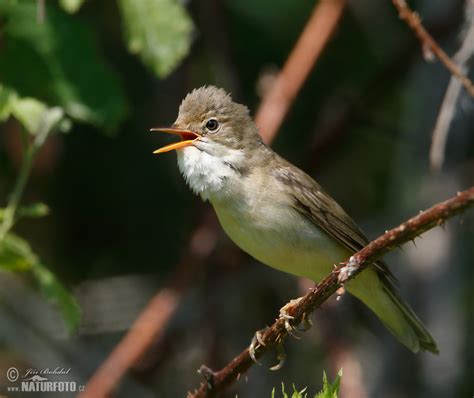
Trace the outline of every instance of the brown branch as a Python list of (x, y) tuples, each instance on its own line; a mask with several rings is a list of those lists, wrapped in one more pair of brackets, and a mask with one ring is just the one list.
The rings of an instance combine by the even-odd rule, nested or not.
[(332, 34), (341, 16), (347, 0), (322, 0), (317, 3), (311, 16), (283, 68), (275, 80), (272, 87), (263, 100), (255, 118), (256, 123), (265, 142), (271, 141), (281, 125), (296, 96), (310, 72), (319, 56)]
[[(380, 236), (349, 258), (346, 262), (336, 266), (331, 273), (314, 287), (295, 305), (287, 312), (294, 317), (294, 324), (298, 324), (306, 316), (312, 312), (331, 296), (345, 282), (351, 279), (365, 268), (388, 252), (408, 241), (413, 239), (429, 229), (442, 224), (449, 218), (474, 205), (474, 186), (451, 198), (432, 207)], [(196, 392), (188, 394), (188, 398), (203, 398), (215, 396), (231, 385), (254, 364), (247, 348), (220, 370), (214, 373), (206, 367), (205, 381)], [(262, 337), (263, 345), (259, 345), (256, 353), (257, 359), (285, 338), (287, 334), (285, 327), (285, 320), (280, 318), (272, 326), (267, 329)]]
[[(184, 294), (201, 265), (203, 265), (212, 253), (216, 245), (218, 234), (214, 216), (210, 210), (204, 213), (203, 220), (193, 234), (183, 257), (177, 266), (176, 271), (166, 288), (156, 294), (141, 313), (128, 332), (97, 370), (88, 382), (84, 392), (80, 394), (80, 398), (110, 396), (122, 378), (137, 361), (141, 358), (152, 343), (160, 339), (169, 320), (173, 315), (178, 307)], [(279, 87), (286, 87), (293, 86), (290, 96), (285, 99), (286, 104), (284, 108), (268, 110), (268, 100), (264, 97), (260, 109), (265, 108), (257, 113), (266, 126), (273, 118), (271, 133), (266, 127), (262, 131), (266, 132), (263, 138), (268, 144), (272, 141), (285, 116), (287, 111), (311, 69), (337, 23), (345, 0), (321, 0), (315, 7), (313, 15), (302, 33), (304, 40), (300, 38), (277, 79)], [(335, 8), (340, 9), (336, 17)], [(298, 74), (298, 78), (293, 78), (294, 73)], [(272, 89), (269, 95), (274, 95)], [(309, 37), (309, 32), (314, 37)], [(207, 242), (203, 247), (202, 242)]]
[(404, 20), (415, 33), (421, 42), (424, 53), (430, 56), (434, 54), (455, 77), (460, 80), (460, 81), (470, 95), (474, 97), (474, 85), (470, 79), (463, 73), (461, 69), (440, 47), (423, 26), (419, 17), (414, 11), (410, 9), (405, 0), (391, 0), (399, 13), (400, 18)]

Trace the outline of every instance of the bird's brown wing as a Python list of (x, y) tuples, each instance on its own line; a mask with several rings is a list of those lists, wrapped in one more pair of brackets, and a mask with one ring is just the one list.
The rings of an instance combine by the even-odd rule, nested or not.
[[(285, 166), (273, 170), (274, 176), (281, 181), (288, 191), (293, 200), (292, 205), (296, 211), (309, 220), (339, 242), (345, 247), (352, 252), (356, 252), (363, 248), (368, 242), (367, 238), (352, 219), (332, 197), (323, 190), (319, 184), (308, 175), (299, 169), (285, 161)], [(396, 279), (390, 271), (385, 263), (380, 261), (374, 264), (380, 277), (389, 285), (396, 283)]]

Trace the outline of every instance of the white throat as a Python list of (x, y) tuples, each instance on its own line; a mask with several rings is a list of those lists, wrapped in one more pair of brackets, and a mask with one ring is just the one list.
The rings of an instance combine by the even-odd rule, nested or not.
[(178, 163), (179, 168), (190, 188), (204, 200), (212, 199), (214, 197), (226, 196), (229, 192), (232, 179), (239, 178), (240, 174), (234, 165), (238, 164), (244, 160), (244, 156), (242, 151), (225, 147), (219, 144), (212, 144), (212, 148), (206, 144), (206, 151), (190, 146), (177, 151)]

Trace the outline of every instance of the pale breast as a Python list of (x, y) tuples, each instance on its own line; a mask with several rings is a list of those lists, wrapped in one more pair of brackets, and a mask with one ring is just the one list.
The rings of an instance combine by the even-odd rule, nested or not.
[(283, 200), (278, 200), (270, 194), (271, 188), (265, 192), (259, 192), (259, 199), (255, 201), (255, 195), (250, 199), (242, 194), (234, 196), (232, 200), (220, 201), (211, 201), (223, 228), (230, 238), (243, 250), (261, 262), (272, 267), (292, 274), (306, 277), (319, 282), (331, 269), (332, 265), (341, 261), (348, 255), (348, 251), (311, 222), (297, 212)]

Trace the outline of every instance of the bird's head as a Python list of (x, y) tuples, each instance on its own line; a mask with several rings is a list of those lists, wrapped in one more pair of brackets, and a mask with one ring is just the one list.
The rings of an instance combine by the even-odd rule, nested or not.
[(260, 140), (257, 130), (249, 115), (248, 108), (243, 105), (233, 102), (231, 96), (222, 89), (211, 86), (205, 86), (194, 90), (185, 97), (180, 106), (178, 117), (171, 127), (154, 128), (150, 130), (174, 134), (182, 137), (180, 142), (165, 146), (155, 151), (156, 154), (175, 150), (179, 150), (189, 146), (193, 146), (203, 151), (220, 152), (225, 151), (226, 148), (238, 150), (252, 145)]
[(180, 170), (193, 190), (205, 198), (209, 197), (213, 192), (219, 191), (226, 187), (227, 180), (233, 176), (241, 174), (252, 156), (253, 149), (263, 144), (258, 131), (249, 114), (248, 108), (243, 105), (233, 102), (229, 94), (222, 89), (211, 86), (197, 88), (187, 95), (180, 105), (178, 117), (171, 127), (154, 128), (150, 130), (177, 135), (181, 138), (180, 142), (167, 145), (155, 151), (155, 154), (176, 150), (178, 155), (178, 162)]

